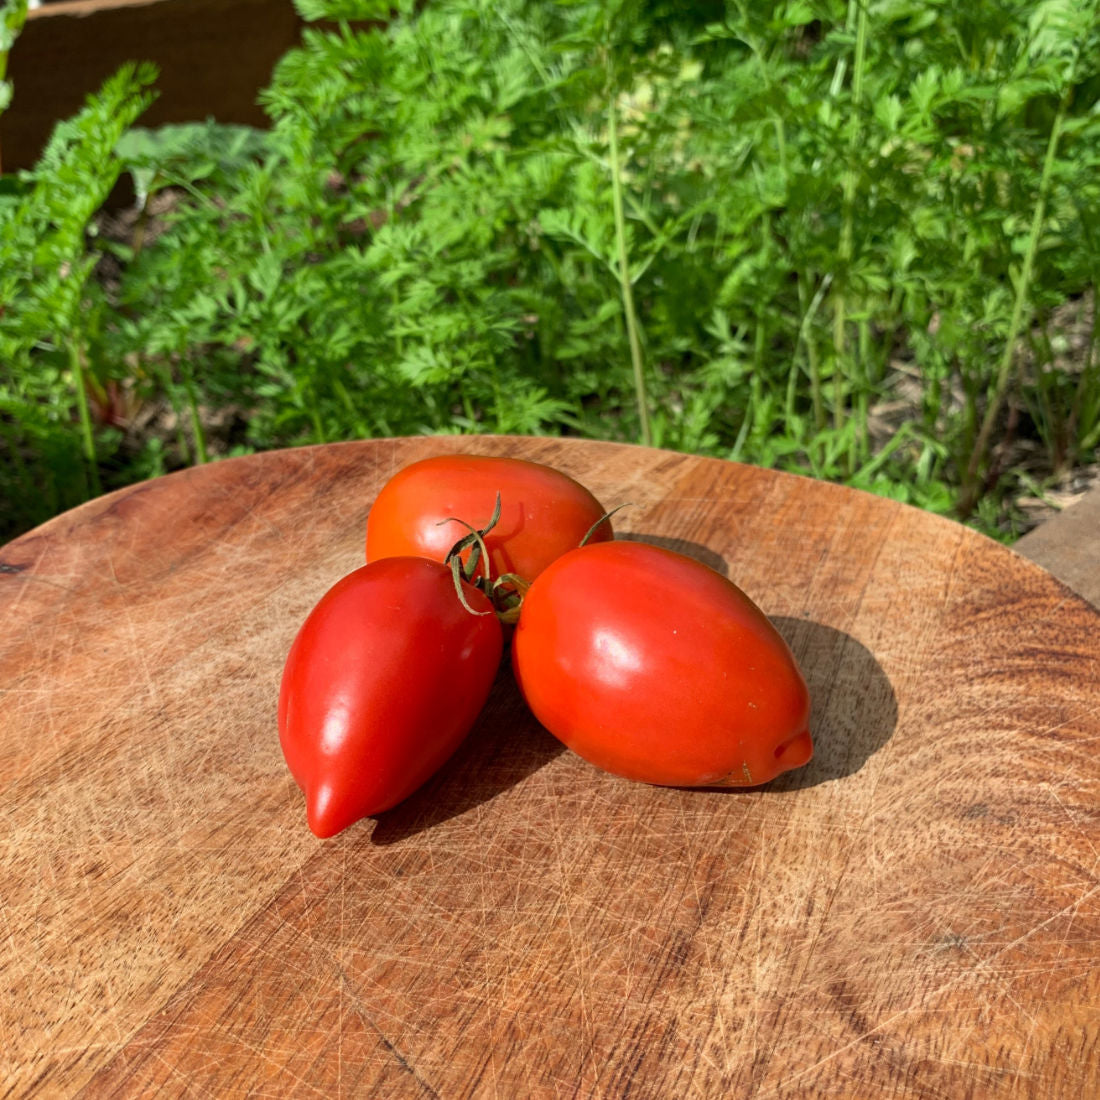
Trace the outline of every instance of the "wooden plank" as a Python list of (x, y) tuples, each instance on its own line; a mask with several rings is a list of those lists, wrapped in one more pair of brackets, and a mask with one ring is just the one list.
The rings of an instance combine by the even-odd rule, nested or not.
[(28, 12), (28, 20), (44, 20), (69, 15), (85, 16), (118, 9), (165, 3), (171, 0), (56, 0), (56, 2), (47, 3)]
[(1015, 550), (1042, 566), (1081, 596), (1100, 609), (1100, 488), (1092, 490), (1078, 501), (1016, 542)]
[[(164, 1095), (472, 1096), (1038, 1098), (1094, 1096), (1100, 1076), (1100, 754), (1100, 615), (1034, 564), (964, 527), (875, 496), (779, 473), (651, 449), (573, 440), (484, 438), (371, 441), (258, 455), (209, 465), (117, 492), (66, 514), (0, 549), (0, 882), (3, 890), (0, 997), (0, 1094)], [(279, 751), (273, 712), (283, 658), (302, 617), (332, 581), (362, 563), (365, 513), (379, 488), (400, 465), (449, 449), (524, 456), (557, 466), (588, 485), (605, 505), (634, 502), (615, 518), (619, 534), (681, 549), (727, 573), (775, 619), (802, 664), (814, 701), (815, 760), (758, 791), (659, 789), (606, 776), (563, 749), (529, 717), (505, 670), (483, 717), (456, 758), (406, 803), (325, 843), (313, 839)]]
[(206, 120), (262, 126), (268, 121), (257, 103), (258, 92), (268, 84), (274, 64), (299, 40), (302, 24), (290, 0), (94, 0), (76, 0), (35, 10), (11, 52), (8, 69), (15, 93), (11, 108), (0, 117), (0, 145), (4, 172), (33, 167), (56, 122), (71, 117), (110, 74), (126, 61), (152, 61), (160, 67), (159, 97), (139, 122), (143, 125)]

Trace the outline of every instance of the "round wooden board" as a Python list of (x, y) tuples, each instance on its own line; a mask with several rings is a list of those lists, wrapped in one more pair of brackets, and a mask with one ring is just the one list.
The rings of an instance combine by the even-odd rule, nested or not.
[[(0, 918), (0, 1015), (2, 1095), (485, 1097), (1088, 1097), (1100, 1090), (1100, 616), (1041, 569), (966, 528), (880, 498), (787, 475), (656, 450), (580, 441), (478, 437), (371, 441), (265, 454), (190, 470), (98, 499), (0, 549)], [(399, 807), (323, 843), (313, 838), (278, 747), (273, 714), (283, 658), (301, 619), (332, 582), (362, 563), (364, 520), (377, 489), (401, 466), (429, 454), (460, 450), (521, 456), (555, 465), (586, 483), (606, 506), (633, 502), (615, 518), (619, 533), (688, 552), (723, 571), (772, 615), (803, 665), (814, 699), (815, 761), (753, 792), (658, 789), (604, 775), (563, 749), (530, 718), (505, 672), (468, 743), (434, 780)]]

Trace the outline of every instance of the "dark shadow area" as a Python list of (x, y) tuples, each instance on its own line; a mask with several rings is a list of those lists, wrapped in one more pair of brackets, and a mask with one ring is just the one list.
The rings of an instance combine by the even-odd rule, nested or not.
[(379, 815), (371, 835), (372, 844), (386, 845), (398, 842), (466, 812), (488, 801), (525, 779), (565, 750), (565, 746), (541, 726), (527, 708), (514, 681), (507, 650), (489, 699), (474, 728), (455, 754), (431, 780), (394, 808)]
[(856, 773), (893, 736), (898, 716), (897, 698), (891, 684), (872, 652), (849, 634), (805, 618), (775, 617), (771, 620), (791, 648), (805, 676), (811, 697), (811, 734), (814, 744), (814, 756), (806, 766), (775, 778), (765, 789), (776, 790), (798, 790)]
[[(893, 736), (899, 711), (894, 690), (874, 655), (851, 635), (805, 618), (775, 617), (771, 620), (790, 646), (806, 678), (811, 698), (811, 729), (815, 755), (808, 764), (752, 791), (796, 791), (854, 774)], [(378, 816), (370, 839), (376, 845), (394, 844), (483, 804), (530, 776), (566, 750), (529, 712), (513, 678), (506, 654), (486, 707), (473, 730), (451, 760), (425, 785), (393, 809)], [(642, 540), (684, 553), (696, 544), (647, 538)], [(749, 787), (705, 788), (743, 796)], [(722, 561), (705, 547), (695, 547), (698, 560), (708, 560), (697, 551)]]
[(687, 540), (654, 535), (643, 532), (627, 532), (615, 537), (621, 540), (626, 541), (642, 542), (681, 554), (703, 563), (727, 578), (730, 570), (727, 563), (721, 555), (702, 544)]

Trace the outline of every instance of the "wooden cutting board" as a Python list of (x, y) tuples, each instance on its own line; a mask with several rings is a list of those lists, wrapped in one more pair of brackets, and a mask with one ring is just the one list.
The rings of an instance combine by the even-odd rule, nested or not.
[[(729, 463), (613, 444), (481, 437), (376, 441), (264, 454), (181, 473), (98, 499), (0, 549), (0, 1034), (0, 1094), (117, 1096), (596, 1097), (1084, 1097), (1100, 1095), (1100, 615), (1036, 566), (962, 526), (856, 491)], [(553, 464), (584, 481), (606, 505), (634, 503), (615, 518), (619, 533), (685, 551), (726, 573), (772, 615), (802, 663), (814, 698), (815, 761), (762, 790), (714, 792), (653, 788), (602, 774), (562, 748), (530, 718), (504, 673), (480, 723), (452, 763), (406, 803), (325, 843), (313, 838), (280, 754), (273, 716), (282, 661), (301, 619), (330, 584), (361, 563), (365, 515), (380, 485), (407, 462), (451, 449), (522, 456)]]

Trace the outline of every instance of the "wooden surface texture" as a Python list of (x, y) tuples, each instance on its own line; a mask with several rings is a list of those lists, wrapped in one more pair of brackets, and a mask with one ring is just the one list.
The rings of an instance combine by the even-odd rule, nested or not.
[[(867, 494), (734, 464), (606, 443), (484, 438), (360, 442), (254, 456), (183, 472), (93, 501), (0, 549), (0, 1096), (733, 1097), (1075, 1098), (1100, 1094), (1100, 614), (1033, 563), (961, 526)], [(579, 477), (608, 507), (632, 501), (615, 519), (620, 534), (685, 551), (726, 573), (772, 616), (800, 659), (814, 698), (815, 761), (755, 791), (664, 790), (609, 777), (567, 752), (533, 722), (503, 672), (483, 718), (453, 761), (408, 802), (325, 843), (312, 838), (278, 747), (274, 716), (282, 660), (300, 621), (326, 588), (362, 562), (364, 521), (375, 492), (397, 468), (429, 454), (458, 449), (532, 457)]]

